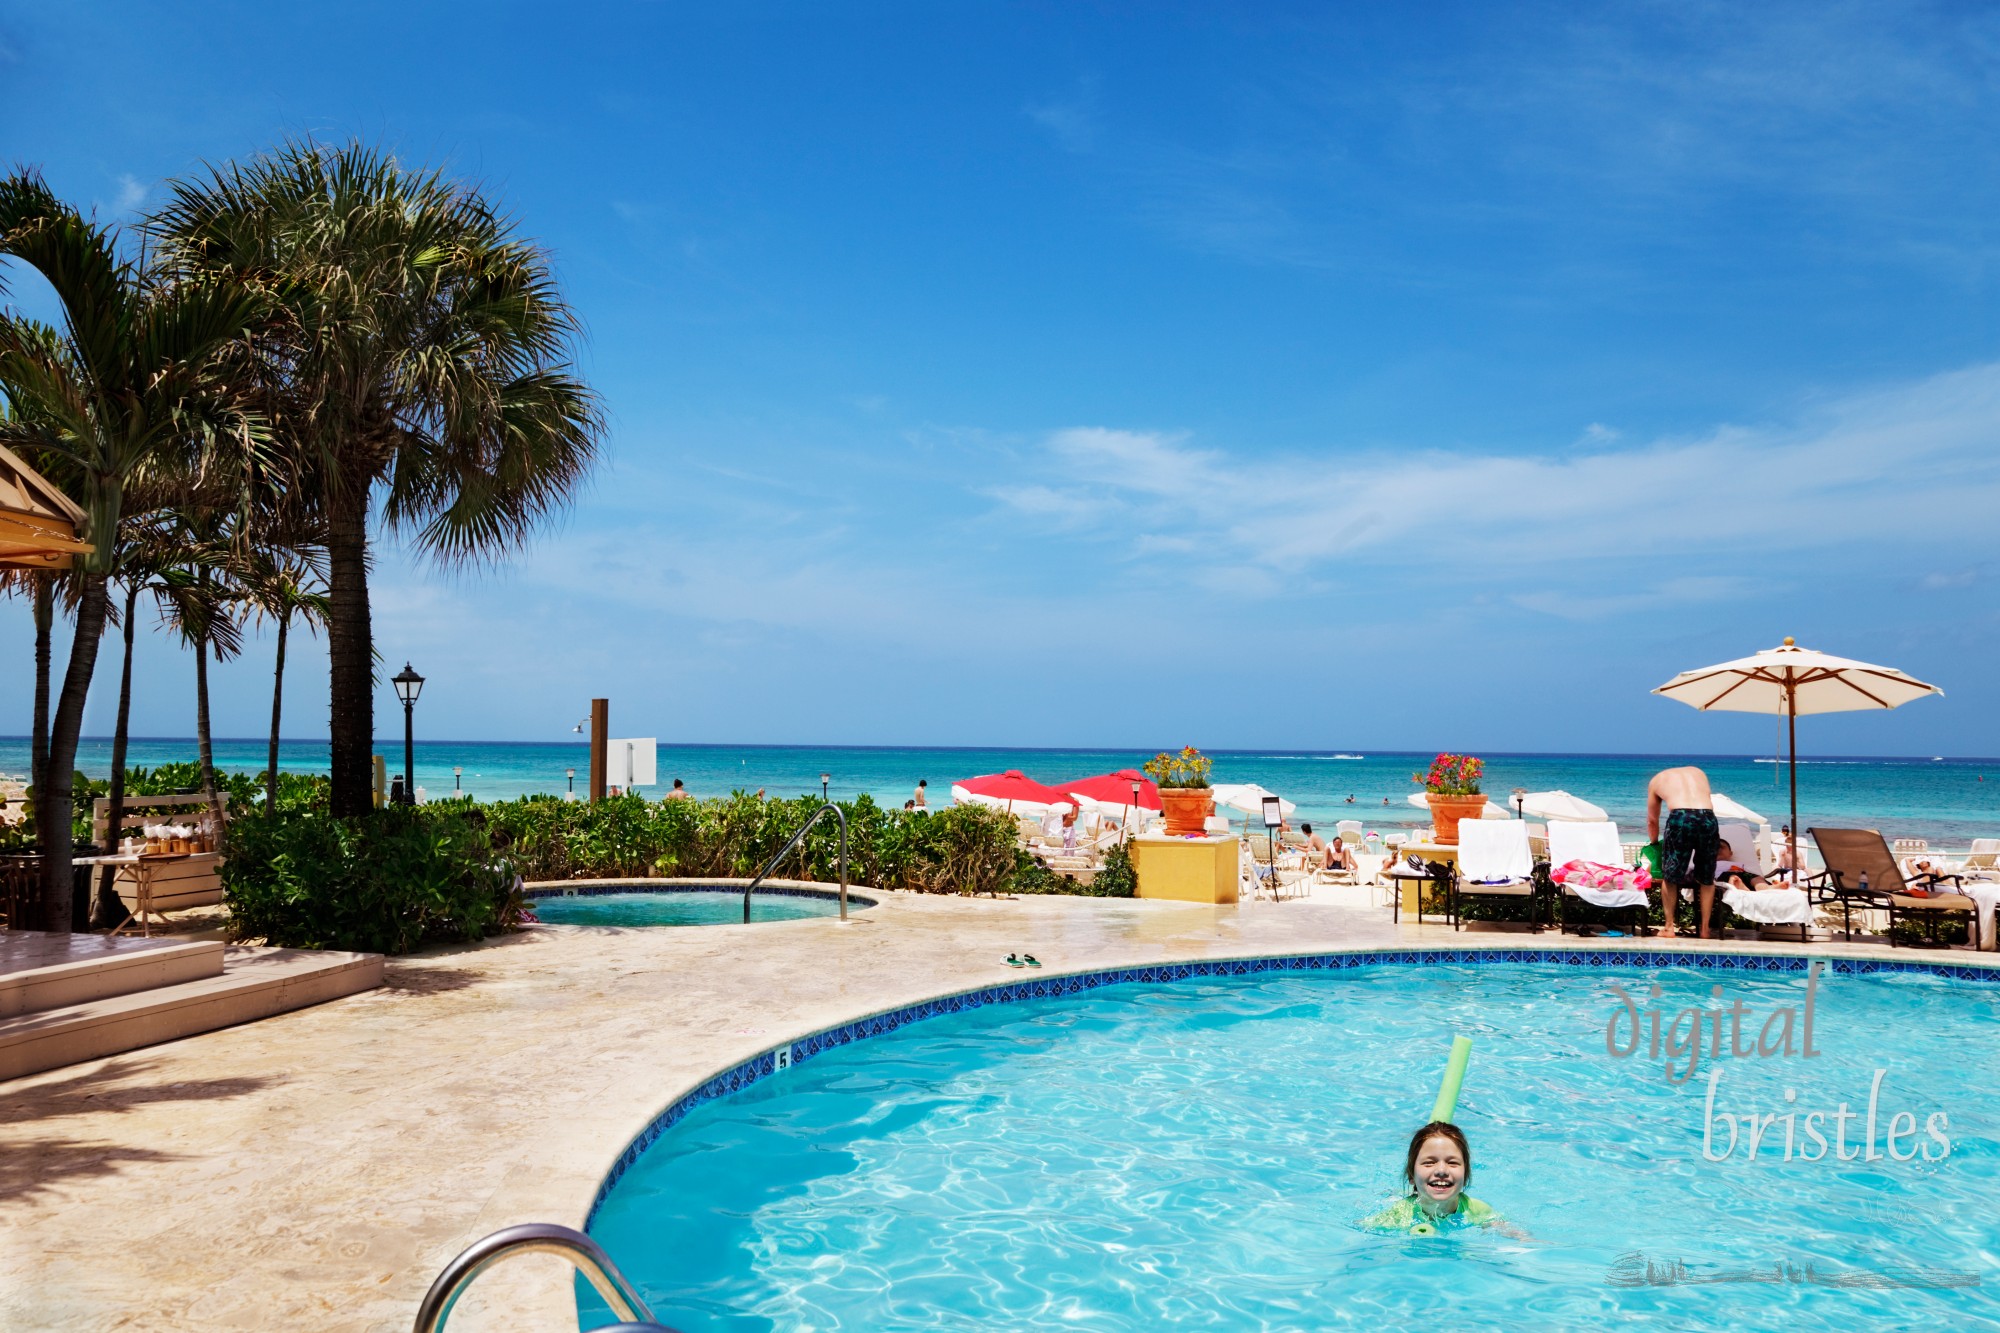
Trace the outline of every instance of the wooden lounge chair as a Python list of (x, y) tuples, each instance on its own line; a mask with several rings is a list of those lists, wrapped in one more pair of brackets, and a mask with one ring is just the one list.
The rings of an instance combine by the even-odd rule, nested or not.
[(1458, 863), (1451, 893), (1451, 920), (1455, 929), (1463, 929), (1462, 903), (1469, 898), (1504, 898), (1527, 902), (1531, 933), (1541, 930), (1541, 899), (1530, 853), (1527, 826), (1517, 821), (1482, 820), (1461, 822)]
[[(1973, 946), (1978, 946), (1977, 905), (1972, 898), (1944, 887), (1956, 888), (1962, 881), (1957, 875), (1927, 875), (1910, 884), (1880, 831), (1869, 829), (1812, 829), (1808, 830), (1826, 867), (1815, 888), (1818, 901), (1839, 903), (1844, 914), (1847, 939), (1852, 939), (1852, 913), (1855, 907), (1887, 912), (1891, 943), (1894, 947), (1897, 917), (1914, 917), (1924, 922), (1930, 947), (1943, 947), (1937, 939), (1937, 921), (1947, 913), (1965, 913)], [(1926, 897), (1910, 893), (1911, 888), (1927, 890)]]

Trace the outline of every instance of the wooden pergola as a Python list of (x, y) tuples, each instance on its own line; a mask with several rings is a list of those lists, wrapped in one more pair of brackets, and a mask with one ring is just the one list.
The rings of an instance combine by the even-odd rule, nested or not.
[(0, 568), (48, 571), (70, 568), (77, 556), (90, 554), (94, 547), (78, 539), (78, 531), (85, 522), (85, 513), (55, 486), (48, 482), (4, 446), (0, 446)]

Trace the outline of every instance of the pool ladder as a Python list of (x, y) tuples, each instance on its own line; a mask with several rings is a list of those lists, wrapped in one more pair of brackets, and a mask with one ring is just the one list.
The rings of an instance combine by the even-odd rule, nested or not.
[(460, 1254), (438, 1276), (423, 1299), (414, 1326), (414, 1333), (442, 1333), (454, 1305), (469, 1285), (494, 1264), (513, 1255), (532, 1253), (554, 1254), (565, 1259), (588, 1280), (621, 1323), (600, 1327), (596, 1333), (675, 1333), (671, 1329), (654, 1321), (649, 1309), (602, 1248), (584, 1234), (556, 1224), (531, 1223), (509, 1227), (485, 1237)]
[(847, 895), (848, 891), (847, 822), (844, 814), (837, 805), (829, 802), (820, 807), (792, 836), (778, 853), (772, 857), (744, 889), (743, 919), (746, 924), (751, 921), (751, 896), (754, 891), (802, 841), (806, 834), (830, 811), (838, 821), (840, 833), (839, 852), (839, 918), (843, 923), (848, 920)]

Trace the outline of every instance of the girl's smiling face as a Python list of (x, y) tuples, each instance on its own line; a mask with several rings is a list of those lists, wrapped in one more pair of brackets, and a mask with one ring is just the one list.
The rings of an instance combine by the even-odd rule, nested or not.
[(1422, 1144), (1415, 1157), (1413, 1177), (1419, 1198), (1430, 1212), (1441, 1214), (1453, 1211), (1466, 1183), (1468, 1170), (1464, 1154), (1451, 1139), (1442, 1135), (1433, 1135)]

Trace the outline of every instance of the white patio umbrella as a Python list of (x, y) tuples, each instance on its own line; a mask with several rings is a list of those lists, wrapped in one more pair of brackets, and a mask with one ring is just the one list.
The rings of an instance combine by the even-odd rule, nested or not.
[(1561, 790), (1529, 793), (1520, 799), (1520, 808), (1523, 815), (1537, 815), (1550, 820), (1584, 822), (1599, 822), (1609, 817), (1603, 808)]
[(1746, 658), (1681, 673), (1652, 692), (1706, 711), (1731, 711), (1784, 715), (1787, 719), (1790, 760), (1790, 864), (1798, 865), (1796, 722), (1797, 715), (1875, 709), (1892, 709), (1927, 695), (1942, 695), (1942, 690), (1896, 670), (1799, 648), (1789, 636), (1781, 646)]
[[(1215, 784), (1210, 789), (1211, 796), (1219, 807), (1226, 807), (1250, 814), (1261, 814), (1263, 798), (1277, 795), (1254, 783), (1238, 784)], [(1288, 816), (1296, 811), (1296, 804), (1280, 797), (1280, 811)]]
[[(1509, 819), (1513, 817), (1513, 813), (1487, 799), (1479, 818), (1484, 819)], [(1407, 798), (1409, 804), (1428, 811), (1430, 807), (1425, 792), (1410, 793)]]
[(1711, 798), (1712, 807), (1718, 818), (1729, 818), (1764, 825), (1768, 824), (1768, 819), (1722, 793), (1712, 791)]

